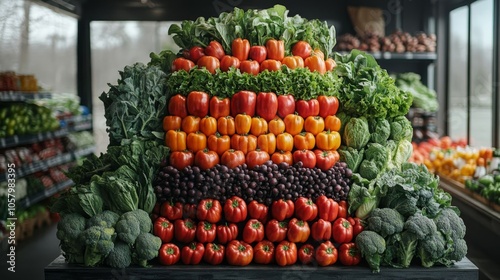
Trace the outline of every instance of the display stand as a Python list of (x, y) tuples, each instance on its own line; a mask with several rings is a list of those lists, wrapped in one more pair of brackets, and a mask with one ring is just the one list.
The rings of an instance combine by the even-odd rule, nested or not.
[(325, 279), (438, 279), (472, 280), (478, 279), (478, 268), (466, 258), (450, 267), (438, 266), (430, 268), (415, 266), (405, 269), (382, 267), (380, 273), (373, 273), (366, 265), (350, 266), (335, 265), (330, 267), (320, 267), (309, 265), (304, 266), (300, 265), (281, 267), (274, 265), (257, 265), (253, 264), (245, 267), (222, 265), (217, 266), (201, 265), (190, 266), (186, 265), (163, 266), (157, 265), (148, 268), (132, 267), (124, 269), (115, 269), (107, 267), (87, 267), (65, 263), (64, 257), (60, 256), (45, 268), (45, 280), (85, 279), (189, 279), (280, 279), (293, 280), (312, 279), (316, 280)]

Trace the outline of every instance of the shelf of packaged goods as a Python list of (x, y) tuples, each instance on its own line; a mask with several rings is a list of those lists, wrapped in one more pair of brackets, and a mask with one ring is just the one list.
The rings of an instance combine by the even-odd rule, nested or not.
[(73, 181), (72, 180), (68, 180), (60, 183), (56, 184), (51, 187), (47, 188), (44, 190), (37, 193), (36, 194), (25, 197), (17, 202), (17, 206), (16, 204), (17, 209), (24, 209), (29, 207), (47, 198), (49, 198), (58, 193), (68, 188), (73, 185)]
[[(96, 146), (90, 146), (85, 148), (80, 149), (70, 152), (58, 155), (45, 160), (34, 162), (30, 164), (19, 167), (16, 171), (16, 178), (20, 178), (37, 172), (46, 170), (50, 168), (74, 161), (81, 157), (88, 155), (94, 152)], [(7, 174), (0, 174), (0, 182), (3, 182), (7, 180)]]
[(23, 101), (34, 100), (50, 98), (52, 97), (52, 94), (47, 92), (30, 92), (10, 91), (0, 91), (0, 101), (5, 101), (3, 102), (12, 101)]
[[(380, 60), (425, 60), (432, 61), (437, 59), (437, 55), (436, 53), (428, 52), (417, 53), (413, 52), (395, 53), (391, 52), (366, 52), (372, 55), (375, 59)], [(340, 54), (343, 55), (349, 54), (351, 52), (345, 51), (339, 51)]]
[(350, 266), (335, 265), (327, 267), (321, 267), (310, 265), (294, 265), (283, 267), (275, 265), (259, 265), (253, 264), (243, 267), (223, 265), (214, 266), (210, 265), (200, 265), (188, 266), (184, 265), (162, 266), (154, 264), (149, 268), (131, 267), (124, 269), (116, 269), (108, 267), (85, 267), (81, 265), (74, 265), (66, 263), (64, 257), (60, 256), (45, 268), (45, 280), (51, 280), (68, 279), (77, 275), (86, 279), (109, 279), (113, 278), (148, 279), (318, 279), (439, 279), (465, 279), (469, 280), (478, 279), (478, 268), (466, 258), (449, 267), (439, 266), (428, 268), (417, 266), (412, 266), (406, 269), (401, 269), (382, 267), (379, 273), (373, 273), (366, 265)]
[(6, 148), (13, 147), (35, 143), (50, 139), (59, 138), (67, 135), (72, 132), (87, 130), (92, 128), (92, 115), (87, 115), (85, 116), (75, 116), (64, 119), (65, 126), (55, 131), (49, 132), (41, 132), (36, 134), (24, 135), (16, 135), (9, 137), (4, 138), (0, 138), (0, 148)]

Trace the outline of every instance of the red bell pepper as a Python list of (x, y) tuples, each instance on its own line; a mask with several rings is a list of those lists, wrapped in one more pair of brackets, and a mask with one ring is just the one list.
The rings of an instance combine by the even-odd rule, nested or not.
[(222, 245), (217, 244), (213, 243), (207, 243), (205, 248), (205, 252), (203, 258), (204, 261), (212, 265), (217, 265), (222, 263), (224, 259), (225, 251), (225, 247)]
[(186, 246), (183, 247), (181, 251), (181, 259), (183, 263), (187, 265), (190, 264), (195, 265), (200, 263), (203, 257), (205, 252), (205, 248), (202, 243), (192, 242)]
[(228, 264), (238, 266), (245, 266), (251, 263), (253, 256), (253, 249), (251, 245), (242, 241), (233, 240), (227, 245), (226, 252), (226, 259)]
[(340, 156), (339, 156), (337, 151), (334, 151), (317, 149), (314, 152), (316, 156), (316, 167), (322, 170), (322, 171), (326, 171), (332, 168), (339, 159)]
[(231, 241), (236, 239), (238, 236), (238, 228), (236, 224), (232, 223), (228, 224), (226, 223), (217, 226), (216, 233), (219, 243), (224, 244), (226, 244)]
[(301, 220), (307, 221), (311, 221), (315, 219), (318, 213), (318, 209), (315, 203), (309, 198), (304, 197), (300, 197), (296, 200), (295, 205), (295, 217)]
[(273, 219), (268, 222), (265, 227), (265, 234), (267, 239), (272, 242), (280, 242), (284, 240), (287, 236), (288, 226), (288, 222), (284, 221), (279, 221), (275, 219)]
[(294, 163), (301, 162), (302, 162), (304, 168), (314, 168), (316, 165), (316, 157), (313, 151), (309, 150), (296, 150), (293, 154), (293, 159)]
[(199, 46), (194, 46), (190, 48), (189, 53), (189, 59), (193, 61), (194, 63), (198, 63), (197, 62), (201, 57), (205, 56), (204, 49), (203, 47)]
[(304, 59), (308, 58), (312, 53), (312, 48), (310, 44), (308, 42), (304, 41), (299, 41), (293, 45), (292, 50), (292, 54), (296, 56), (299, 56)]
[(203, 221), (207, 221), (211, 223), (216, 223), (220, 221), (222, 214), (222, 207), (219, 201), (215, 199), (213, 199), (208, 198), (200, 201), (197, 208), (197, 216), (198, 220)]
[(231, 46), (232, 54), (233, 56), (237, 57), (240, 61), (247, 60), (248, 58), (249, 53), (250, 49), (250, 44), (248, 40), (246, 39), (237, 38), (232, 41), (232, 48)]
[(213, 96), (210, 100), (209, 109), (210, 115), (216, 119), (218, 119), (221, 117), (225, 117), (230, 115), (230, 99), (228, 98), (222, 98), (215, 96)]
[(263, 46), (251, 46), (249, 52), (249, 59), (256, 61), (260, 64), (263, 61), (267, 58), (267, 51), (265, 47)]
[(326, 242), (320, 244), (316, 250), (315, 254), (315, 258), (319, 266), (327, 266), (332, 265), (337, 261), (338, 257), (338, 251), (330, 241), (326, 241)]
[(230, 68), (240, 69), (240, 60), (237, 58), (233, 56), (227, 55), (225, 55), (220, 62), (220, 67), (221, 71), (226, 72), (230, 70)]
[(174, 151), (170, 153), (169, 161), (170, 165), (174, 167), (178, 170), (181, 170), (188, 166), (192, 166), (194, 163), (194, 155), (191, 151), (187, 150), (183, 150), (185, 151)]
[(272, 120), (276, 115), (278, 108), (278, 100), (276, 94), (272, 92), (261, 92), (257, 95), (256, 104), (256, 114), (267, 121), (268, 122)]
[(327, 96), (321, 95), (317, 98), (319, 105), (319, 116), (326, 118), (327, 116), (331, 116), (335, 115), (337, 111), (339, 106), (339, 102), (336, 96)]
[(219, 42), (215, 41), (211, 41), (208, 46), (205, 47), (204, 52), (206, 55), (213, 56), (220, 60), (224, 57), (225, 53), (225, 52), (222, 46)]
[(170, 242), (173, 238), (174, 234), (174, 228), (173, 223), (167, 220), (166, 218), (162, 217), (158, 217), (155, 221), (154, 223), (153, 232), (154, 235), (159, 237), (162, 241), (162, 243), (166, 243)]
[(225, 219), (230, 222), (235, 223), (241, 222), (246, 220), (247, 214), (247, 206), (244, 200), (243, 199), (236, 196), (234, 196), (228, 199), (227, 199), (224, 205), (224, 211)]
[(195, 238), (196, 234), (196, 225), (193, 220), (189, 219), (180, 219), (175, 221), (174, 226), (174, 235), (175, 239), (179, 242), (186, 243), (192, 242)]
[(267, 58), (269, 59), (273, 59), (278, 61), (282, 61), (285, 55), (284, 45), (284, 41), (282, 40), (281, 40), (270, 39), (266, 41)]
[(361, 260), (361, 254), (359, 250), (354, 242), (349, 242), (351, 243), (346, 243), (342, 244), (339, 248), (339, 259), (342, 264), (347, 266), (351, 266), (359, 264)]
[(353, 239), (361, 232), (364, 230), (365, 225), (364, 221), (359, 218), (355, 217), (356, 218), (350, 217), (347, 218), (347, 219), (350, 223), (353, 229)]
[(184, 118), (188, 115), (186, 101), (186, 97), (182, 95), (178, 94), (171, 97), (168, 104), (168, 114), (179, 117)]
[(331, 223), (322, 219), (318, 219), (311, 227), (311, 236), (314, 240), (319, 241), (326, 241), (330, 239), (331, 237), (331, 233), (332, 227)]
[(338, 217), (347, 218), (348, 214), (348, 208), (347, 201), (343, 200), (339, 201), (338, 204), (339, 206)]
[(319, 218), (324, 220), (327, 221), (332, 222), (337, 219), (339, 208), (339, 207), (338, 203), (331, 198), (326, 197), (325, 195), (322, 195), (317, 198), (316, 203), (318, 207), (318, 210)]
[(177, 219), (182, 219), (183, 215), (183, 206), (182, 204), (178, 202), (174, 204), (172, 201), (165, 201), (167, 202), (163, 202), (160, 208), (160, 216), (164, 217), (169, 220), (172, 221), (179, 220)]
[(351, 241), (353, 237), (353, 229), (351, 225), (347, 219), (343, 218), (336, 218), (338, 219), (333, 222), (332, 229), (332, 234), (333, 240), (337, 243), (346, 243), (351, 242)]
[(188, 94), (187, 99), (187, 109), (189, 114), (198, 117), (202, 118), (209, 114), (209, 96), (207, 93), (199, 91), (193, 91)]
[(293, 216), (295, 208), (294, 202), (290, 200), (286, 200), (280, 199), (273, 202), (271, 207), (272, 217), (277, 220), (280, 221), (290, 218)]
[(178, 247), (174, 244), (170, 243), (165, 243), (160, 248), (158, 257), (159, 261), (162, 265), (172, 265), (177, 263), (180, 259), (180, 251)]
[(255, 263), (260, 264), (268, 264), (272, 262), (274, 258), (274, 246), (272, 242), (266, 240), (262, 241), (261, 241), (255, 245), (254, 249), (254, 257), (253, 259)]
[(297, 113), (305, 119), (310, 116), (315, 116), (319, 115), (319, 103), (317, 99), (311, 99), (307, 101), (304, 100), (300, 100), (296, 102), (295, 111), (296, 109)]
[(243, 229), (243, 235), (242, 233), (243, 241), (244, 241), (249, 244), (262, 241), (264, 238), (264, 228), (263, 224), (259, 221), (255, 219), (252, 219), (248, 220)]
[(310, 235), (310, 229), (308, 223), (305, 221), (299, 220), (295, 218), (294, 218), (289, 221), (288, 228), (287, 237), (289, 241), (297, 243), (303, 243), (307, 241)]
[(186, 218), (195, 219), (196, 217), (197, 209), (197, 205), (195, 204), (184, 204), (183, 209), (183, 216), (184, 220)]
[(275, 257), (276, 262), (279, 266), (283, 266), (295, 264), (297, 260), (297, 248), (295, 243), (287, 241), (281, 241), (276, 248)]
[(256, 75), (260, 73), (260, 66), (259, 62), (252, 60), (243, 60), (245, 61), (240, 61), (240, 71), (243, 73), (247, 73), (252, 75)]
[(239, 114), (245, 114), (251, 117), (255, 116), (256, 101), (257, 97), (255, 93), (251, 91), (240, 91), (233, 95), (231, 99), (231, 115), (234, 117)]
[(293, 95), (279, 95), (277, 99), (278, 99), (278, 108), (277, 113), (279, 117), (284, 118), (288, 115), (290, 114), (294, 114), (295, 112), (295, 107), (296, 105), (295, 100)]
[(195, 66), (194, 62), (188, 59), (181, 57), (177, 58), (172, 62), (172, 71), (177, 71), (184, 70), (187, 72), (191, 71), (189, 70), (191, 69), (195, 67)]
[(255, 199), (248, 204), (247, 208), (248, 210), (248, 214), (251, 218), (259, 220), (262, 223), (266, 223), (268, 216), (268, 207), (264, 204), (258, 203)]
[(215, 240), (216, 234), (216, 225), (206, 221), (200, 221), (197, 228), (196, 235), (198, 242), (205, 243), (213, 242)]
[(298, 257), (299, 261), (303, 264), (308, 264), (313, 263), (315, 250), (314, 251), (314, 247), (310, 244), (303, 244), (299, 250), (298, 251)]

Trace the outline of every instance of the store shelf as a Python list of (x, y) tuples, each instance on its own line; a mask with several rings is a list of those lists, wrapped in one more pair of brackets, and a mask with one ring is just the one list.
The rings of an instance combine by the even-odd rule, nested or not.
[(43, 99), (52, 97), (52, 94), (47, 92), (31, 92), (9, 91), (0, 91), (0, 101), (5, 101), (3, 102), (12, 101), (25, 101)]
[(204, 265), (188, 266), (184, 265), (162, 266), (153, 264), (153, 266), (148, 268), (132, 267), (120, 270), (108, 267), (86, 267), (79, 265), (73, 265), (66, 263), (64, 257), (60, 256), (45, 268), (45, 280), (69, 279), (77, 275), (82, 279), (110, 279), (114, 278), (123, 279), (218, 279), (335, 279), (458, 279), (469, 280), (478, 279), (478, 268), (466, 258), (450, 267), (438, 266), (427, 268), (415, 266), (405, 269), (382, 267), (380, 273), (374, 273), (365, 265), (354, 266), (345, 266), (337, 265), (326, 267), (303, 265), (294, 265), (280, 268), (276, 265), (258, 265), (254, 264), (244, 267), (221, 265), (216, 266)]
[(47, 198), (51, 197), (57, 193), (62, 191), (68, 188), (73, 185), (73, 181), (72, 180), (68, 180), (63, 182), (62, 182), (55, 185), (51, 187), (37, 193), (33, 195), (28, 196), (18, 201), (16, 206), (18, 211), (20, 209), (24, 209), (41, 201)]
[[(34, 162), (31, 164), (21, 166), (16, 172), (16, 178), (21, 178), (27, 175), (35, 173), (39, 171), (48, 170), (49, 168), (57, 166), (74, 161), (83, 156), (88, 155), (94, 152), (96, 146), (89, 146), (89, 147), (81, 149), (67, 153), (62, 154), (45, 160)], [(7, 180), (7, 174), (0, 174), (0, 182), (3, 182)]]
[(92, 128), (92, 115), (87, 115), (85, 116), (77, 116), (71, 117), (64, 119), (66, 125), (58, 130), (50, 132), (43, 132), (35, 134), (25, 135), (18, 136), (16, 135), (9, 137), (4, 138), (0, 138), (0, 148), (6, 148), (13, 147), (35, 143), (50, 139), (59, 138), (67, 135), (72, 132), (87, 130)]
[[(428, 52), (418, 53), (408, 52), (402, 53), (380, 52), (366, 52), (372, 55), (375, 59), (380, 60), (423, 60), (432, 61), (437, 59), (437, 54), (435, 53)], [(345, 51), (340, 51), (339, 53), (343, 55), (349, 54), (351, 52)]]

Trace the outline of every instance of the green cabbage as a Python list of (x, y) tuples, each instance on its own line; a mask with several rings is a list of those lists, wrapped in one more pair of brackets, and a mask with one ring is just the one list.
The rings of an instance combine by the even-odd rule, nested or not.
[(361, 149), (366, 146), (366, 145), (370, 139), (370, 134), (367, 120), (363, 116), (358, 118), (352, 118), (347, 122), (345, 126), (343, 135), (343, 139), (346, 145), (347, 146), (356, 149)]

